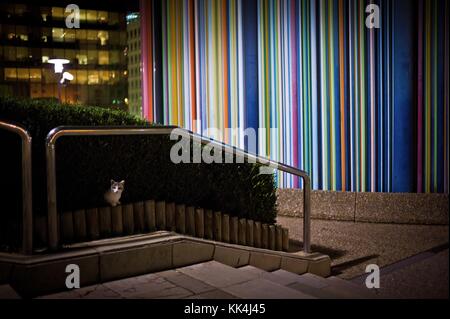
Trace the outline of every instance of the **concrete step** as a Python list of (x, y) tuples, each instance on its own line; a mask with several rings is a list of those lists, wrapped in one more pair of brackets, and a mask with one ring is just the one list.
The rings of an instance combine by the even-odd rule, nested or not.
[(2, 284), (4, 285), (0, 285), (0, 300), (3, 299), (21, 299), (21, 298), (13, 288), (8, 284)]
[(287, 287), (272, 280), (265, 279), (265, 275), (269, 278), (277, 276), (252, 266), (247, 266), (239, 268), (235, 268), (213, 261), (202, 263), (177, 269), (177, 271), (194, 278), (210, 286), (216, 287), (226, 293), (239, 298), (274, 299), (310, 299), (315, 297)]
[(201, 281), (209, 285), (217, 288), (221, 288), (229, 286), (248, 281), (255, 277), (240, 271), (239, 269), (214, 261), (210, 261), (206, 262), (189, 266), (178, 268), (177, 271), (196, 279)]
[(226, 287), (222, 288), (222, 290), (232, 295), (236, 296), (240, 298), (249, 299), (315, 299), (315, 297), (313, 296), (286, 286), (280, 285), (272, 281), (262, 278), (257, 278), (249, 281)]

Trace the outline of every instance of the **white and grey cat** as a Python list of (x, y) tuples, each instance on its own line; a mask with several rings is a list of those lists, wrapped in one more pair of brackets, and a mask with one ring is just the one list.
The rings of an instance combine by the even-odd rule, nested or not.
[(105, 201), (113, 207), (114, 207), (121, 204), (120, 201), (121, 196), (124, 189), (124, 185), (125, 181), (123, 180), (119, 182), (117, 182), (111, 179), (111, 185), (109, 190), (108, 190), (104, 193), (104, 197)]

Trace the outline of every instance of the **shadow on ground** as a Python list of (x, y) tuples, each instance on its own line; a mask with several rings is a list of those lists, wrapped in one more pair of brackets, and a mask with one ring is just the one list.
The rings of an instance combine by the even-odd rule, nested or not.
[[(312, 245), (310, 249), (314, 252), (319, 252), (323, 254), (327, 255), (332, 259), (338, 258), (343, 256), (346, 255), (347, 251), (343, 250), (335, 249), (329, 247), (318, 245)], [(303, 247), (303, 242), (298, 240), (290, 239), (289, 244), (289, 248), (288, 252), (292, 253), (302, 251)]]

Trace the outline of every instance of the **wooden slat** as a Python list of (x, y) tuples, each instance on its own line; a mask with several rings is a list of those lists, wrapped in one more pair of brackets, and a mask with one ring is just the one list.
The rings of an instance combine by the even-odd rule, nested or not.
[(111, 216), (112, 226), (111, 224), (112, 230), (112, 235), (115, 236), (119, 236), (123, 235), (123, 221), (122, 206), (116, 206), (111, 208)]
[(241, 218), (238, 222), (238, 244), (241, 245), (246, 245), (246, 220), (245, 218)]
[(252, 220), (247, 220), (246, 231), (246, 242), (247, 246), (254, 246), (254, 221)]
[(213, 214), (212, 210), (209, 210), (209, 209), (205, 211), (204, 220), (204, 225), (205, 231), (204, 229), (206, 239), (211, 240), (213, 239)]
[(134, 226), (134, 232), (136, 233), (140, 233), (144, 232), (145, 228), (144, 219), (144, 203), (142, 202), (133, 203)]
[(276, 236), (275, 234), (276, 238), (275, 249), (279, 251), (281, 251), (283, 246), (282, 243), (283, 243), (282, 238), (282, 226), (280, 225), (276, 225), (276, 230), (275, 228)]
[(166, 206), (165, 201), (160, 201), (156, 202), (156, 228), (159, 230), (165, 230), (166, 228), (166, 218), (165, 214)]
[(195, 236), (195, 211), (194, 207), (190, 206), (186, 208), (186, 234), (190, 235), (191, 236)]
[(230, 218), (230, 243), (234, 244), (238, 244), (238, 217), (234, 216)]
[(220, 212), (214, 212), (213, 219), (213, 232), (214, 240), (218, 241), (222, 241), (222, 213)]
[(257, 221), (255, 221), (254, 226), (254, 247), (259, 248), (261, 248), (261, 243), (262, 233), (261, 226), (261, 222)]
[(185, 234), (186, 232), (186, 209), (185, 205), (176, 205), (176, 212), (175, 216), (176, 222), (176, 232), (177, 232), (181, 234)]
[(267, 224), (262, 224), (261, 229), (261, 248), (266, 249), (270, 248), (269, 247), (269, 225)]
[(78, 210), (73, 212), (74, 232), (74, 236), (76, 241), (79, 242), (86, 241), (88, 232), (87, 234), (86, 218), (86, 214), (85, 210)]
[(175, 231), (175, 226), (176, 228), (175, 221), (175, 203), (171, 202), (170, 203), (166, 203), (166, 229), (170, 231)]
[(86, 222), (88, 237), (91, 240), (95, 240), (99, 238), (100, 237), (99, 226), (99, 221), (98, 210), (97, 208), (94, 208), (86, 210)]
[(133, 206), (132, 204), (128, 204), (123, 206), (122, 207), (123, 227), (123, 231), (125, 235), (135, 234), (134, 233), (135, 229), (134, 225)]
[(155, 213), (156, 209), (156, 205), (154, 200), (149, 200), (144, 202), (144, 211), (145, 229), (148, 231), (152, 232), (156, 230), (156, 218)]
[(64, 212), (61, 214), (60, 233), (62, 243), (69, 243), (73, 242), (74, 238), (74, 228), (73, 223), (72, 212), (68, 211), (70, 212)]
[(111, 211), (111, 207), (103, 207), (99, 209), (99, 226), (100, 236), (103, 238), (107, 238), (111, 236), (112, 232), (112, 222)]
[(222, 241), (226, 243), (229, 243), (230, 241), (230, 219), (228, 214), (222, 214)]
[(196, 208), (195, 211), (195, 236), (200, 238), (204, 238), (204, 210), (201, 208)]

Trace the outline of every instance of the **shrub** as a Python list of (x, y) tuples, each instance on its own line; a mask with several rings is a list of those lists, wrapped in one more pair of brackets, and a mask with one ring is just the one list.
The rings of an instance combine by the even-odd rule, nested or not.
[[(121, 204), (150, 199), (171, 201), (225, 212), (235, 216), (250, 218), (264, 222), (273, 223), (276, 215), (275, 205), (276, 199), (273, 175), (260, 175), (258, 164), (173, 164), (169, 159), (170, 149), (174, 142), (167, 136), (112, 136), (84, 137), (62, 137), (56, 145), (57, 189), (58, 212), (84, 208), (104, 206), (103, 193), (108, 189), (110, 179), (125, 180), (125, 190), (122, 196)], [(63, 105), (41, 101), (0, 98), (0, 119), (12, 121), (22, 124), (30, 133), (33, 139), (33, 214), (47, 214), (45, 144), (45, 137), (52, 128), (63, 125), (80, 126), (101, 126), (126, 125), (151, 127), (155, 125), (121, 111), (90, 107)], [(5, 174), (9, 176), (8, 180), (20, 180), (16, 170), (5, 169)], [(11, 145), (11, 137), (0, 130), (2, 141), (2, 153), (5, 153), (3, 140)], [(14, 150), (15, 161), (20, 163), (19, 147)], [(15, 202), (20, 202), (20, 192), (15, 191)], [(14, 202), (11, 198), (6, 202)]]

